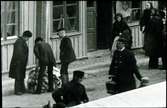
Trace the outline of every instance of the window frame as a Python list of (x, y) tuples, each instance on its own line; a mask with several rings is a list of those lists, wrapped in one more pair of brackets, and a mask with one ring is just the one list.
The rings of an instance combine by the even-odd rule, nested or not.
[[(7, 23), (7, 14), (8, 16), (7, 3), (10, 2), (12, 1), (4, 1), (3, 1), (5, 4), (4, 12), (2, 16), (1, 17), (4, 22), (3, 24), (1, 23), (3, 28), (1, 28), (1, 41), (9, 41), (7, 40), (17, 39), (19, 34), (19, 25), (20, 27), (19, 22), (20, 16), (19, 18), (20, 3), (19, 1), (13, 1), (12, 2), (14, 2), (15, 4), (15, 9), (13, 9), (10, 11), (8, 12), (10, 12), (14, 11), (15, 13), (15, 23), (11, 22), (13, 23)], [(9, 36), (7, 36), (7, 26), (9, 25), (15, 25), (15, 35)]]
[[(130, 9), (131, 9), (130, 21), (127, 22), (127, 23), (135, 23), (140, 21), (141, 13), (142, 13), (142, 1), (138, 1), (139, 2), (139, 7), (134, 7), (132, 6), (133, 4), (132, 2), (135, 2), (135, 1), (130, 1), (131, 2), (131, 6)], [(134, 10), (139, 10), (140, 12), (139, 12), (140, 13), (139, 19), (138, 20), (132, 20), (132, 11), (134, 11)], [(114, 14), (113, 19), (117, 12), (117, 9), (116, 8), (117, 8), (117, 5), (116, 5), (118, 1), (113, 1), (113, 4), (114, 4), (114, 9), (113, 10), (114, 10), (113, 16)], [(122, 1), (119, 1), (119, 2), (122, 2)], [(115, 22), (115, 21), (112, 21)], [(116, 20), (114, 19), (114, 20)]]
[[(75, 20), (76, 19), (78, 24), (76, 25), (78, 26), (77, 29), (73, 30), (68, 30), (70, 31), (66, 30), (67, 37), (68, 35), (72, 35), (74, 32), (74, 34), (78, 34), (80, 31), (80, 26), (79, 17), (80, 19), (79, 15), (79, 1), (78, 1), (75, 3), (73, 3), (67, 4), (67, 1), (63, 1), (62, 0), (63, 4), (57, 5), (53, 5), (53, 1), (51, 4), (51, 8), (52, 6), (51, 11), (51, 20), (52, 18), (51, 22), (51, 26), (52, 30), (51, 31), (53, 32), (50, 32), (54, 35), (57, 35), (57, 31), (54, 32), (53, 21), (60, 21), (60, 18), (54, 19), (53, 16), (53, 10), (54, 12), (53, 8), (56, 7), (61, 7), (62, 5), (63, 9), (63, 13), (62, 13), (64, 17), (64, 24), (65, 22), (64, 26), (66, 26), (67, 19), (70, 20), (70, 19), (74, 19)], [(76, 6), (78, 9), (76, 11), (76, 16), (68, 17), (67, 12), (67, 7), (69, 6)]]

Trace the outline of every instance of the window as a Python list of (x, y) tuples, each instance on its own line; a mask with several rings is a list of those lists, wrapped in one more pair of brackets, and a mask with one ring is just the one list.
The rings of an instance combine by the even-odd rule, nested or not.
[(11, 39), (13, 37), (18, 35), (18, 8), (19, 8), (18, 6), (19, 2), (17, 1), (1, 1), (1, 39), (7, 40), (5, 39)]
[(116, 13), (122, 13), (123, 17), (125, 21), (130, 22), (138, 21), (140, 19), (141, 7), (141, 1), (117, 1), (116, 4)]
[(66, 28), (66, 31), (69, 32), (78, 31), (79, 29), (79, 18), (78, 14), (79, 16), (78, 12), (79, 8), (78, 1), (53, 1), (53, 33), (57, 32), (58, 27), (60, 27), (60, 25)]
[(132, 7), (131, 20), (134, 21), (140, 20), (141, 11), (141, 7), (142, 7), (140, 2), (133, 2), (132, 0)]

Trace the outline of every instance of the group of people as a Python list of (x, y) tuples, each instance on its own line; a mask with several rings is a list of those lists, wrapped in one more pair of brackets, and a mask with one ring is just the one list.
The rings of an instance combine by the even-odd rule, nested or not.
[(160, 56), (162, 59), (162, 68), (165, 69), (166, 69), (166, 60), (167, 60), (165, 51), (166, 47), (166, 16), (165, 14), (166, 8), (158, 10), (154, 8), (151, 2), (148, 2), (146, 5), (146, 9), (144, 10), (143, 15), (141, 18), (140, 23), (140, 29), (144, 34), (144, 47), (145, 53), (149, 58), (149, 69), (154, 69), (159, 68), (158, 59)]
[[(28, 59), (28, 53), (29, 55), (28, 47), (26, 42), (31, 36), (32, 38), (32, 33), (29, 31), (25, 31), (22, 36), (19, 37), (14, 44), (14, 48), (13, 55), (11, 61), (9, 73), (9, 77), (14, 78), (15, 80), (15, 94), (20, 95), (24, 93), (25, 91), (25, 86), (24, 81), (25, 77), (26, 67)], [(37, 67), (40, 67), (38, 77), (38, 82), (37, 87), (36, 94), (40, 94), (41, 92), (42, 81), (42, 77), (45, 72), (45, 71), (47, 67), (48, 73), (48, 85), (49, 87), (48, 92), (52, 92), (53, 90), (53, 66), (56, 66), (56, 61), (54, 57), (54, 54), (51, 47), (48, 43), (44, 42), (42, 38), (41, 37), (37, 37), (35, 40), (34, 53), (37, 59)], [(69, 81), (68, 74), (68, 67), (69, 63), (73, 62), (76, 58), (72, 45), (70, 38), (66, 36), (64, 28), (60, 28), (59, 30), (58, 28), (58, 35), (60, 36), (61, 40), (60, 49), (60, 53), (61, 67), (60, 72), (63, 85)]]
[[(53, 85), (53, 66), (57, 67), (56, 66), (56, 61), (54, 57), (54, 54), (50, 45), (44, 41), (41, 37), (37, 37), (35, 40), (34, 53), (37, 59), (37, 67), (39, 67), (40, 68), (38, 72), (37, 87), (35, 93), (36, 94), (40, 94), (41, 92), (43, 76), (45, 73), (47, 68), (48, 78), (48, 92), (53, 92), (53, 98), (57, 101), (64, 102), (63, 106), (64, 105), (73, 105), (80, 104), (82, 100), (83, 102), (87, 102), (89, 101), (88, 96), (87, 97), (85, 86), (80, 83), (84, 77), (84, 72), (78, 70), (74, 71), (73, 76), (73, 80), (69, 81), (68, 69), (68, 65), (75, 60), (76, 60), (76, 56), (72, 47), (72, 44), (70, 39), (67, 35), (66, 37), (65, 29), (61, 28), (57, 30), (58, 32), (58, 36), (59, 36), (61, 40), (60, 47), (60, 58), (61, 62), (60, 77), (62, 81), (62, 86), (60, 89), (54, 90)], [(26, 67), (28, 60), (28, 53), (29, 55), (28, 47), (26, 41), (28, 41), (28, 39), (32, 37), (32, 33), (29, 31), (24, 31), (22, 36), (19, 37), (14, 44), (13, 56), (12, 56), (9, 73), (9, 77), (15, 79), (15, 83), (14, 88), (15, 88), (14, 93), (17, 95), (21, 95), (25, 93), (26, 91), (25, 85), (24, 81), (26, 72)], [(64, 100), (61, 100), (61, 95), (64, 95)], [(58, 98), (56, 97), (59, 96)]]
[[(47, 66), (48, 72), (48, 78), (49, 82), (48, 85), (49, 87), (48, 92), (52, 92), (52, 96), (56, 103), (61, 106), (72, 106), (77, 105), (83, 102), (88, 102), (89, 100), (86, 91), (85, 86), (80, 83), (84, 77), (84, 72), (77, 70), (73, 72), (73, 79), (69, 82), (68, 68), (69, 64), (75, 60), (76, 58), (72, 45), (70, 38), (66, 35), (64, 27), (63, 28), (58, 29), (58, 35), (61, 39), (60, 48), (60, 53), (61, 67), (60, 71), (62, 83), (62, 87), (58, 89), (54, 90), (53, 87), (53, 66), (56, 66), (56, 61), (54, 57), (54, 54), (51, 47), (48, 43), (44, 42), (41, 37), (37, 37), (35, 41), (34, 52), (37, 59), (37, 64), (40, 68), (39, 72), (37, 89), (35, 94), (40, 94), (41, 92), (42, 76)], [(136, 62), (135, 56), (131, 50), (132, 44), (132, 33), (130, 28), (127, 23), (123, 19), (122, 14), (118, 13), (115, 17), (115, 21), (113, 25), (112, 34), (112, 43), (111, 50), (113, 53), (112, 59), (109, 71), (109, 79), (116, 84), (114, 94), (134, 89), (136, 88), (136, 84), (134, 74), (139, 81), (141, 81), (141, 84), (146, 81), (148, 81), (148, 78), (142, 76), (139, 71)], [(161, 52), (165, 47), (166, 43), (163, 43), (163, 38), (166, 37), (166, 30), (164, 34), (163, 31), (162, 14), (160, 15), (156, 9), (152, 8), (151, 3), (148, 3), (148, 8), (145, 10), (140, 22), (141, 31), (143, 31), (145, 35), (144, 38), (144, 49), (146, 53), (149, 57), (149, 68), (158, 68), (158, 58), (162, 57), (163, 65), (166, 69), (166, 59), (165, 54)], [(10, 66), (9, 77), (14, 78), (15, 80), (15, 94), (20, 95), (25, 92), (25, 87), (24, 82), (27, 62), (28, 60), (28, 47), (26, 42), (33, 34), (29, 31), (25, 31), (22, 36), (18, 38), (14, 45), (14, 50)]]
[[(146, 8), (143, 12), (142, 16), (140, 20), (140, 30), (143, 32), (144, 36), (144, 46), (143, 48), (145, 52), (146, 56), (150, 57), (149, 58), (149, 66), (148, 64), (149, 69), (153, 69), (158, 68), (166, 69), (166, 62), (167, 58), (166, 56), (167, 54), (164, 52), (166, 48), (166, 11), (166, 7), (164, 7), (161, 9), (160, 10), (153, 8), (153, 6), (151, 2), (147, 2), (146, 7)], [(117, 13), (115, 16), (115, 21), (113, 25), (112, 34), (111, 45), (110, 49), (112, 53), (112, 56), (116, 48), (116, 41), (117, 41), (119, 37), (123, 38), (127, 40), (127, 43), (125, 44), (126, 48), (131, 49), (132, 45), (132, 34), (131, 30), (126, 21), (125, 22), (121, 13)], [(159, 57), (163, 58), (162, 59), (162, 67), (159, 67), (158, 62)]]

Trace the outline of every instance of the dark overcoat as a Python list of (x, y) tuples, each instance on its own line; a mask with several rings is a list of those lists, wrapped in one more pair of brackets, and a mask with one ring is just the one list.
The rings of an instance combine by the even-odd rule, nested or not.
[(66, 36), (62, 38), (60, 46), (60, 59), (62, 63), (69, 63), (75, 60), (76, 58), (75, 52), (74, 52), (70, 38), (69, 38)]
[(39, 59), (39, 63), (42, 65), (50, 65), (50, 64), (54, 66), (56, 66), (56, 60), (55, 60), (53, 52), (51, 46), (47, 43), (42, 41), (42, 42), (35, 44), (34, 48), (34, 52), (35, 56)]
[[(124, 36), (125, 40), (126, 38), (131, 47), (132, 43), (132, 37), (131, 33), (132, 35), (130, 27), (128, 25), (125, 21), (121, 20), (120, 22), (116, 21), (114, 22), (112, 32), (112, 36), (111, 40), (113, 44), (114, 39), (116, 36), (120, 36), (120, 33), (123, 33), (124, 34), (123, 38)], [(111, 46), (112, 48), (112, 45)]]
[[(89, 101), (86, 91), (85, 87), (83, 87), (85, 86), (81, 84), (76, 82), (73, 80), (71, 81), (66, 84), (61, 88), (57, 90), (54, 92), (53, 92), (52, 96), (56, 102), (63, 102), (63, 103), (67, 105), (65, 106), (72, 106), (80, 104), (83, 102), (84, 102), (84, 103)], [(59, 97), (63, 96), (63, 100)]]
[(145, 29), (144, 44), (144, 49), (146, 53), (146, 55), (151, 56), (158, 57), (162, 55), (163, 41), (162, 35), (163, 27), (163, 23), (160, 17), (156, 16), (153, 16), (148, 22), (148, 24)]
[(28, 59), (28, 47), (25, 40), (21, 37), (19, 37), (14, 44), (14, 46), (13, 55), (11, 60), (9, 73), (9, 77), (16, 79), (21, 80), (25, 78), (26, 67)]
[(133, 53), (130, 51), (126, 49), (122, 50), (124, 51), (120, 51), (116, 50), (114, 53), (112, 61), (110, 66), (109, 75), (112, 75), (112, 80), (116, 82), (116, 90), (118, 93), (121, 92), (127, 91), (133, 89), (137, 88), (136, 87), (136, 82), (134, 76), (135, 74), (136, 76), (140, 81), (142, 77), (138, 70), (138, 68), (136, 64), (136, 60)]
[[(145, 26), (147, 26), (150, 19), (151, 11), (151, 9), (145, 9), (143, 12), (143, 14), (140, 20), (140, 28), (142, 31), (142, 27), (148, 28)], [(144, 31), (142, 32), (145, 32), (145, 28)]]

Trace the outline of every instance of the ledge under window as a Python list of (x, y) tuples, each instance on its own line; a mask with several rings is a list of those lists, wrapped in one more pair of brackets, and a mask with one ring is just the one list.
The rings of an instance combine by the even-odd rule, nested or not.
[(7, 37), (6, 41), (4, 38), (1, 38), (1, 45), (5, 45), (12, 44), (15, 42), (18, 37), (19, 36), (9, 36), (11, 37)]
[(131, 21), (133, 22), (129, 22), (128, 24), (130, 27), (135, 26), (139, 26), (139, 21)]
[[(81, 32), (69, 32), (71, 33), (67, 33), (65, 34), (69, 37), (82, 35), (81, 34)], [(49, 38), (54, 39), (58, 38), (60, 37), (56, 34), (58, 33), (53, 33), (51, 37)]]

